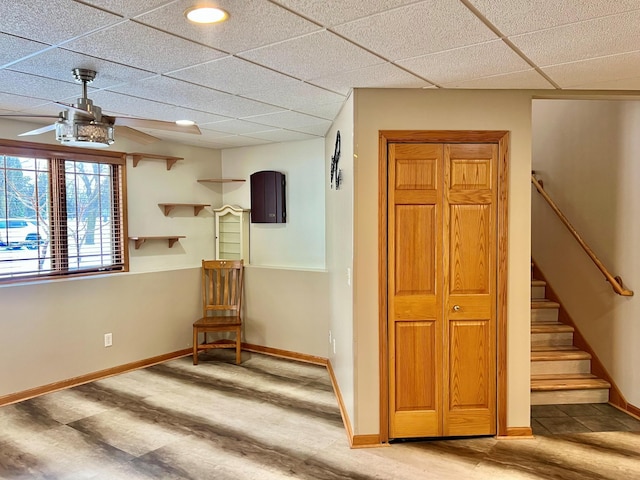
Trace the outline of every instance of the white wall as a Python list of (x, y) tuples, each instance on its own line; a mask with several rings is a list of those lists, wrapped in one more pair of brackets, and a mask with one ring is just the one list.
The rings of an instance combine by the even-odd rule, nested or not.
[(324, 187), (324, 139), (316, 139), (304, 141), (281, 143), (250, 147), (227, 149), (222, 151), (222, 173), (225, 178), (234, 178), (245, 179), (245, 183), (230, 183), (223, 186), (223, 203), (249, 208), (251, 203), (249, 178), (252, 173), (264, 170), (280, 171), (286, 175), (286, 223), (278, 224), (250, 224), (250, 261), (252, 265), (285, 267), (292, 268), (325, 268)]
[(636, 291), (636, 297), (624, 298), (616, 295), (600, 273), (537, 193), (532, 193), (532, 254), (572, 317), (628, 401), (640, 407), (640, 370), (634, 367), (640, 363), (640, 351), (637, 347), (640, 341), (640, 304), (637, 299), (640, 289), (640, 254), (638, 248), (640, 241), (640, 190), (637, 186), (640, 175), (640, 103), (631, 101), (557, 100), (536, 100), (533, 104), (533, 167), (544, 182), (545, 189), (613, 275), (620, 275), (628, 288)]
[[(327, 266), (329, 273), (329, 297), (330, 301), (329, 326), (333, 344), (335, 341), (335, 353), (331, 344), (329, 347), (329, 356), (352, 427), (355, 413), (354, 378), (354, 362), (353, 285), (353, 200), (354, 189), (353, 154), (354, 149), (353, 132), (354, 114), (353, 95), (347, 101), (328, 132), (325, 142), (325, 173), (324, 180), (326, 200)], [(330, 162), (334, 153), (337, 130), (341, 135), (341, 154), (338, 165), (342, 172), (342, 183), (340, 189), (330, 188)], [(351, 282), (348, 281), (348, 270), (351, 274)]]
[(529, 189), (531, 164), (531, 92), (522, 91), (406, 90), (356, 89), (355, 94), (355, 153), (357, 157), (354, 169), (355, 198), (354, 205), (354, 308), (356, 395), (355, 434), (374, 434), (379, 432), (379, 406), (378, 271), (378, 130), (507, 130), (511, 132), (509, 185), (508, 282), (507, 312), (508, 316), (508, 391), (507, 426), (512, 427), (530, 426), (530, 386), (530, 193)]
[(324, 143), (321, 139), (222, 150), (222, 172), (224, 178), (246, 179), (245, 183), (228, 183), (223, 186), (222, 203), (250, 208), (250, 174), (264, 170), (275, 170), (286, 174), (286, 200), (287, 222), (280, 224), (250, 224), (250, 264), (245, 270), (245, 340), (250, 343), (326, 358), (329, 352), (327, 342), (329, 310), (328, 277), (325, 264)]

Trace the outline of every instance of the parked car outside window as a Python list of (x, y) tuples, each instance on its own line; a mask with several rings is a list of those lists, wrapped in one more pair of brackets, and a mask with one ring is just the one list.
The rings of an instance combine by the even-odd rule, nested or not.
[(37, 223), (28, 219), (14, 218), (0, 219), (0, 247), (5, 247), (8, 249), (18, 249), (25, 247), (28, 249), (35, 249), (44, 242), (42, 234), (38, 232)]

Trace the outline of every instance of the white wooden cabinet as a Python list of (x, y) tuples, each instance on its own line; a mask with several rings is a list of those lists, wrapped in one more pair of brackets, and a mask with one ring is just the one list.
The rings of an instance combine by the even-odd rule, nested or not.
[(215, 222), (215, 253), (216, 259), (224, 260), (243, 259), (245, 264), (249, 264), (249, 230), (250, 210), (235, 206), (226, 205), (219, 208), (213, 209)]

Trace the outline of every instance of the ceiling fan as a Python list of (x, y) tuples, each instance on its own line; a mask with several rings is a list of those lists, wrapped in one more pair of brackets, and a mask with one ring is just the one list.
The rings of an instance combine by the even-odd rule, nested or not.
[(77, 82), (82, 83), (83, 92), (76, 105), (71, 105), (58, 102), (53, 102), (66, 108), (56, 116), (52, 115), (22, 115), (18, 114), (0, 115), (4, 117), (34, 117), (57, 118), (56, 122), (50, 125), (19, 134), (19, 136), (36, 135), (55, 130), (56, 134), (56, 140), (65, 145), (93, 148), (105, 148), (114, 143), (114, 129), (117, 128), (117, 133), (134, 141), (147, 144), (160, 140), (158, 138), (135, 129), (134, 127), (171, 131), (194, 134), (201, 134), (199, 127), (192, 123), (184, 125), (165, 121), (128, 117), (110, 116), (102, 114), (102, 109), (93, 103), (87, 96), (87, 84), (91, 83), (96, 77), (96, 71), (80, 68), (74, 68), (72, 72)]

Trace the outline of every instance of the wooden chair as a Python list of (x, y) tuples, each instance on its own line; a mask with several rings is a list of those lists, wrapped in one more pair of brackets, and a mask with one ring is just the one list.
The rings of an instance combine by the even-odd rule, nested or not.
[[(202, 260), (202, 290), (203, 316), (193, 323), (193, 364), (198, 365), (198, 351), (214, 348), (236, 348), (236, 364), (241, 364), (241, 329), (242, 325), (241, 314), (243, 279), (243, 260)], [(207, 334), (211, 332), (235, 332), (235, 340), (220, 340), (207, 343)], [(204, 338), (202, 344), (198, 344), (198, 337), (201, 332)]]

